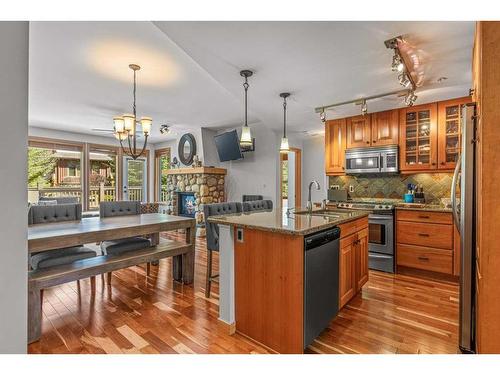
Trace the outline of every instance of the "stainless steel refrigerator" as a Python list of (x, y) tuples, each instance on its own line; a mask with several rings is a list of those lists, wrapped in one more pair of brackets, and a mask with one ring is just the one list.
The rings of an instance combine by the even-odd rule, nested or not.
[(461, 243), (460, 296), (459, 335), (459, 346), (461, 351), (465, 353), (475, 353), (475, 269), (476, 259), (475, 255), (476, 247), (476, 141), (476, 108), (474, 104), (467, 104), (461, 108), (462, 142), (460, 157), (454, 173), (451, 194), (452, 208), (454, 221), (460, 233)]

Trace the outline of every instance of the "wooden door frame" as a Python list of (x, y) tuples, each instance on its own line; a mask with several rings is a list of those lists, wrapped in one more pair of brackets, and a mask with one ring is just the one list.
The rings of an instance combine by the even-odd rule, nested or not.
[[(295, 153), (295, 161), (296, 159), (295, 168), (295, 203), (294, 207), (301, 207), (302, 187), (302, 150), (294, 147), (290, 147), (290, 152)], [(276, 206), (282, 208), (282, 203), (283, 199), (282, 194), (282, 182), (283, 184), (282, 175), (281, 164), (283, 160), (283, 154), (280, 153), (279, 160), (279, 205)]]
[(159, 169), (160, 165), (159, 161), (161, 156), (166, 155), (168, 154), (170, 158), (171, 156), (171, 149), (170, 147), (166, 147), (164, 148), (156, 149), (154, 155), (154, 194), (153, 201), (158, 202), (160, 202), (160, 194), (159, 196), (160, 190), (159, 188), (161, 175)]

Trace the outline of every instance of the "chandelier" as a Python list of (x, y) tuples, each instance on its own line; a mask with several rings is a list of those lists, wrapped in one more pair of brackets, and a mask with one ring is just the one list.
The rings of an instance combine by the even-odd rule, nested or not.
[[(137, 120), (136, 111), (136, 72), (140, 70), (140, 66), (135, 64), (130, 64), (129, 67), (133, 72), (133, 114), (124, 114), (121, 116), (117, 116), (113, 118), (114, 126), (114, 135), (120, 142), (121, 147), (124, 153), (125, 154), (131, 157), (135, 160), (144, 154), (147, 144), (148, 137), (150, 133), (152, 125), (152, 117), (141, 117), (140, 121)], [(144, 140), (142, 147), (138, 147), (137, 137), (138, 139), (138, 124), (141, 127)], [(124, 140), (127, 140), (126, 144), (124, 146)]]

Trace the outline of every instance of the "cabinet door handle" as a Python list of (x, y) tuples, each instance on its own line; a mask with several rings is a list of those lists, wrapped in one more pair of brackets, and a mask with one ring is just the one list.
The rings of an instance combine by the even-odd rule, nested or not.
[(374, 140), (373, 139), (372, 143), (376, 143), (378, 141)]
[(423, 233), (418, 233), (419, 236), (424, 237), (429, 237), (429, 234)]
[(418, 259), (422, 261), (429, 261), (429, 258), (427, 257), (419, 256)]
[(434, 162), (432, 162), (431, 165), (435, 166), (437, 164)]
[(422, 219), (428, 219), (431, 217), (427, 215), (419, 215), (418, 217)]

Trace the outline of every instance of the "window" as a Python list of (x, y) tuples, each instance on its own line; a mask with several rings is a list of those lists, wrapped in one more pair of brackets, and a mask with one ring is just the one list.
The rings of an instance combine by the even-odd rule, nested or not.
[(166, 173), (170, 167), (170, 148), (166, 148), (162, 149), (155, 150), (155, 198), (160, 202), (164, 202), (168, 200), (167, 195), (167, 177)]
[(66, 143), (56, 143), (37, 141), (30, 141), (28, 149), (28, 200), (31, 202), (36, 202), (42, 197), (50, 198), (61, 197), (77, 197), (80, 202), (82, 197), (82, 182), (81, 178), (82, 154), (82, 145)]
[(88, 201), (88, 210), (95, 210), (99, 209), (99, 203), (103, 201), (117, 201), (117, 188), (118, 184), (117, 179), (117, 151), (115, 148), (100, 146), (90, 146), (89, 151), (89, 173), (88, 182), (89, 186)]

